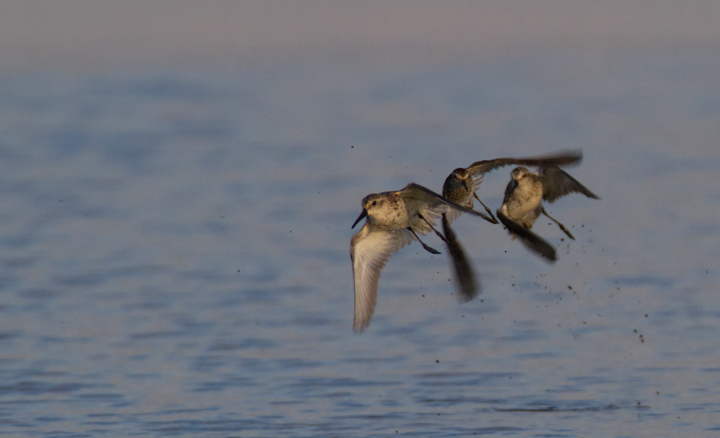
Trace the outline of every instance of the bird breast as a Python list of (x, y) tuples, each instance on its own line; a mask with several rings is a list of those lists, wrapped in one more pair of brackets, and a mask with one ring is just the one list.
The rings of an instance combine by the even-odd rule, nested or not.
[(542, 201), (542, 184), (527, 180), (529, 178), (523, 178), (514, 190), (511, 197), (507, 203), (507, 209), (509, 217), (514, 220), (519, 221), (526, 218), (528, 215), (535, 216), (536, 211), (540, 210)]
[(389, 199), (384, 202), (382, 207), (373, 213), (371, 217), (372, 223), (377, 229), (388, 230), (400, 229), (408, 227), (408, 212), (405, 203), (400, 200), (389, 200)]
[(446, 181), (443, 188), (443, 196), (459, 204), (469, 208), (473, 208), (473, 194), (476, 187), (473, 178), (468, 178), (465, 183), (457, 178), (452, 174)]

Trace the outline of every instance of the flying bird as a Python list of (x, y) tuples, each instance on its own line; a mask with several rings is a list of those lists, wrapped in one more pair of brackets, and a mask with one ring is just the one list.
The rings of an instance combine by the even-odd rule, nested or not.
[(483, 215), (456, 203), (418, 184), (411, 183), (402, 190), (371, 194), (365, 197), (362, 202), (363, 210), (353, 225), (353, 229), (361, 219), (366, 218), (364, 227), (351, 238), (350, 252), (353, 269), (355, 298), (353, 330), (357, 333), (361, 332), (368, 326), (376, 304), (379, 277), (391, 254), (414, 240), (418, 240), (425, 250), (433, 254), (440, 253), (420, 240), (419, 234), (424, 235), (433, 230), (450, 248), (449, 254), (454, 265), (459, 267), (453, 272), (461, 272), (460, 276), (463, 289), (471, 280), (464, 273), (469, 265), (463, 251), (458, 251), (459, 243), (452, 232), (449, 240), (435, 228), (436, 222), (445, 212), (457, 210), (478, 216)]
[[(484, 174), (500, 167), (511, 165), (534, 166), (556, 166), (574, 164), (582, 160), (583, 155), (581, 149), (572, 151), (563, 151), (543, 156), (523, 158), (501, 158), (478, 161), (465, 168), (456, 168), (446, 179), (443, 186), (443, 196), (463, 206), (473, 210), (475, 197), (489, 215), (480, 214), (483, 218), (492, 223), (498, 223), (492, 212), (480, 199), (476, 193), (483, 179)], [(458, 210), (448, 211), (448, 219), (451, 223), (463, 212)]]
[(522, 242), (532, 250), (546, 257), (551, 261), (555, 260), (555, 249), (529, 230), (541, 214), (545, 215), (556, 223), (573, 241), (574, 237), (563, 224), (547, 214), (542, 204), (543, 200), (552, 203), (559, 198), (572, 193), (581, 193), (589, 198), (601, 199), (567, 173), (556, 166), (540, 167), (534, 174), (524, 167), (517, 167), (511, 173), (511, 180), (507, 185), (502, 206), (496, 213), (511, 234), (520, 238)]

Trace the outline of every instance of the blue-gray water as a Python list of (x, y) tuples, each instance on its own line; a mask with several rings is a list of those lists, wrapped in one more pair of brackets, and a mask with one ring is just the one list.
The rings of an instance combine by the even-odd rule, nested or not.
[[(718, 279), (720, 212), (720, 57), (716, 50), (645, 52), (565, 52), (489, 57), (456, 65), (373, 66), (335, 60), (262, 64), (231, 69), (130, 71), (102, 74), (40, 72), (5, 76), (0, 87), (0, 434), (15, 436), (231, 436), (254, 437), (462, 436), (615, 437), (715, 436), (720, 428), (720, 297)], [(597, 201), (573, 194), (551, 205), (548, 212), (570, 227), (577, 240), (569, 241), (556, 226), (540, 220), (533, 229), (558, 247), (560, 260), (552, 266), (533, 256), (499, 226), (464, 215), (454, 225), (482, 280), (482, 296), (462, 306), (456, 301), (446, 255), (431, 256), (416, 243), (393, 255), (380, 280), (379, 301), (369, 329), (360, 336), (352, 334), (353, 288), (348, 248), (361, 199), (369, 193), (403, 188), (411, 180), (439, 191), (449, 171), (481, 159), (537, 154), (582, 147), (586, 159), (569, 172), (603, 199)], [(479, 193), (494, 209), (499, 205), (511, 167), (488, 173)], [(443, 248), (434, 236), (425, 237), (430, 245)]]

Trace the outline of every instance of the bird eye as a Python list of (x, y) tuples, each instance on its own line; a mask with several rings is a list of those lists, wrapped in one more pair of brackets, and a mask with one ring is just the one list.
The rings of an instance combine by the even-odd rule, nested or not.
[(374, 206), (378, 205), (377, 204), (377, 201), (373, 201), (371, 205)]

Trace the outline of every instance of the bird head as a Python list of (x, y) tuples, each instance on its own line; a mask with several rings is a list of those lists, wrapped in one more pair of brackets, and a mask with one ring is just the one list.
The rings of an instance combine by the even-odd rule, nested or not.
[(516, 167), (511, 173), (511, 178), (514, 180), (518, 181), (523, 178), (524, 178), (531, 173), (530, 172), (527, 168), (523, 167)]
[(384, 202), (384, 197), (380, 194), (371, 194), (366, 196), (362, 201), (363, 210), (353, 225), (352, 228), (356, 226), (359, 221), (368, 216), (372, 216), (373, 212), (381, 208)]

